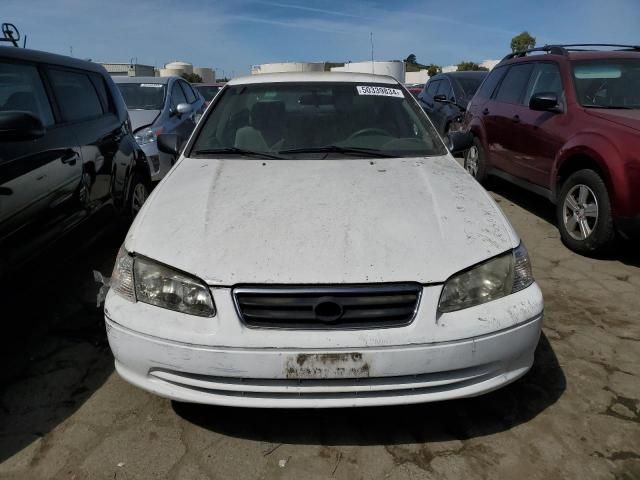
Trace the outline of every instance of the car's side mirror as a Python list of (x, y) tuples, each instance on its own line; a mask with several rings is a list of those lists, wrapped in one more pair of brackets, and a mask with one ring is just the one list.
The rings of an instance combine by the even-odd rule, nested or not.
[(178, 156), (181, 152), (183, 141), (182, 137), (178, 134), (167, 133), (158, 135), (157, 140), (157, 146), (160, 151), (171, 155)]
[(456, 153), (461, 152), (470, 148), (473, 144), (474, 135), (470, 132), (457, 131), (453, 131), (448, 133), (446, 140), (447, 147), (451, 153)]
[(45, 128), (40, 119), (31, 113), (23, 111), (5, 111), (0, 113), (0, 141), (24, 141), (36, 139), (45, 135)]
[(186, 103), (181, 103), (177, 105), (175, 110), (178, 116), (186, 115), (190, 114), (193, 110), (192, 106), (190, 104)]
[(531, 96), (529, 103), (529, 109), (537, 111), (546, 111), (557, 112), (561, 111), (559, 103), (557, 94), (552, 92), (539, 92)]

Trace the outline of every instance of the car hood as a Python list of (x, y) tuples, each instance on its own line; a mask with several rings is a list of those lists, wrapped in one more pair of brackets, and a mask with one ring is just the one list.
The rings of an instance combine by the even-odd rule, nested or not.
[(125, 242), (126, 249), (196, 275), (211, 285), (260, 284), (324, 284), (415, 281), (422, 283), (442, 282), (456, 272), (517, 246), (519, 240), (505, 217), (484, 189), (449, 156), (407, 159), (260, 160), (234, 159), (183, 159), (155, 190), (135, 220)]
[(132, 125), (132, 128), (134, 132), (140, 128), (153, 124), (156, 119), (160, 113), (160, 110), (128, 110)]
[(587, 113), (594, 116), (605, 119), (618, 124), (626, 126), (640, 132), (640, 109), (627, 110), (623, 109), (587, 109)]

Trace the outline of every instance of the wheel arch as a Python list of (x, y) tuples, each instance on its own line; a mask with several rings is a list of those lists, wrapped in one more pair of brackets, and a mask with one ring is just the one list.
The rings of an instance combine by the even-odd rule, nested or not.
[(617, 161), (619, 157), (618, 149), (606, 138), (594, 132), (575, 136), (560, 150), (554, 163), (551, 174), (550, 188), (552, 192), (552, 199), (555, 203), (563, 182), (573, 173), (582, 169), (591, 169), (600, 175), (611, 195), (616, 190), (612, 187), (616, 183), (612, 176), (612, 169), (610, 164)]

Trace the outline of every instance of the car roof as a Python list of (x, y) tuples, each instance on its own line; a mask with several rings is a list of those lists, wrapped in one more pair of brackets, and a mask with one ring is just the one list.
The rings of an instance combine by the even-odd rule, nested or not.
[(41, 63), (85, 70), (103, 74), (108, 74), (102, 65), (89, 61), (42, 51), (23, 48), (4, 46), (0, 46), (0, 58), (4, 58), (27, 61), (37, 63)]
[(122, 76), (114, 76), (113, 79), (115, 83), (146, 83), (167, 84), (173, 79), (178, 79), (181, 77), (175, 76), (156, 77), (148, 76), (140, 76), (136, 77)]
[(397, 80), (390, 76), (362, 73), (340, 72), (288, 72), (284, 73), (276, 73), (260, 74), (241, 77), (230, 80), (227, 84), (231, 86), (236, 85), (276, 83), (328, 82), (367, 83), (373, 83), (395, 85), (399, 84)]
[(465, 78), (463, 77), (483, 79), (489, 72), (487, 71), (463, 71), (459, 72), (451, 72), (441, 73), (433, 77), (444, 76), (455, 78)]

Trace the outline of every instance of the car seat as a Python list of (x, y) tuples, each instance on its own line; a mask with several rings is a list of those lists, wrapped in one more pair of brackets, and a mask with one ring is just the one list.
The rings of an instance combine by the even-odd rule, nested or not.
[(235, 147), (245, 149), (259, 151), (269, 151), (273, 145), (282, 140), (282, 136), (285, 110), (284, 103), (280, 101), (268, 101), (266, 102), (258, 102), (252, 106), (250, 117), (250, 126), (243, 127), (237, 130), (234, 143)]

